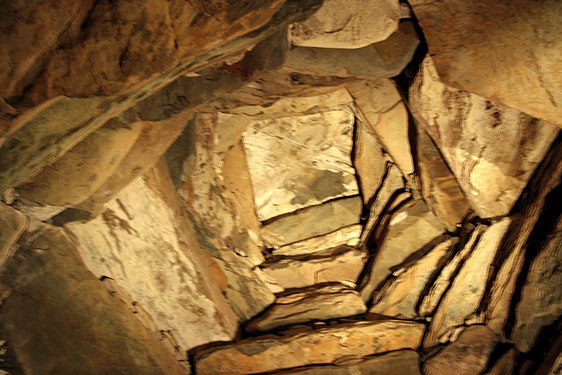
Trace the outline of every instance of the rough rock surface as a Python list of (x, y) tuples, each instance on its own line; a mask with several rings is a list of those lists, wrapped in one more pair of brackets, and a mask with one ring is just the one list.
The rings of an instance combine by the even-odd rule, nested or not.
[(443, 233), (443, 227), (439, 221), (428, 209), (424, 202), (420, 200), (409, 206), (401, 209), (394, 213), (390, 221), (388, 231), (380, 243), (379, 248), (371, 261), (372, 265), (368, 272), (367, 278), (360, 290), (360, 294), (365, 301), (369, 301), (372, 297), (373, 293), (384, 279), (392, 273), (392, 269), (400, 265), (409, 257), (429, 243), (438, 236)]
[(105, 276), (115, 280), (146, 310), (156, 319), (159, 330), (171, 331), (181, 348), (188, 349), (211, 341), (231, 339), (236, 331), (237, 319), (215, 283), (209, 283), (213, 278), (211, 266), (213, 262), (206, 257), (197, 246), (186, 222), (182, 225), (177, 216), (178, 208), (167, 194), (174, 191), (170, 181), (167, 187), (139, 177), (118, 195), (101, 215), (89, 222), (69, 222), (66, 227), (76, 241), (80, 253), (89, 269), (98, 277)]
[(5, 204), (0, 202), (0, 266), (2, 266), (12, 255), (15, 249), (16, 242), (25, 229), (28, 223), (26, 216), (19, 211)]
[(329, 364), (340, 358), (360, 358), (369, 355), (403, 349), (414, 349), (419, 346), (424, 329), (424, 325), (419, 323), (389, 320), (391, 321), (363, 322), (344, 325), (337, 325), (304, 333), (245, 341), (203, 351), (195, 355), (195, 367), (198, 374), (238, 374), (257, 373), (306, 365), (323, 364)]
[(450, 0), (444, 3), (421, 0), (414, 0), (410, 3), (427, 39), (428, 45), (440, 76), (450, 86), (460, 88), (558, 125), (562, 126), (562, 78), (559, 73), (559, 68), (562, 64), (562, 58), (559, 52), (562, 48), (562, 41), (557, 37), (562, 11), (562, 4), (556, 0), (543, 1), (539, 4), (519, 0), (515, 2), (507, 0), (496, 1), (492, 4), (484, 3), (477, 0)]
[(539, 162), (543, 159), (559, 129), (544, 121), (539, 121), (516, 110), (504, 106), (465, 91), (455, 89), (447, 86), (441, 82), (431, 59), (426, 56), (419, 74), (410, 88), (411, 107), (413, 114), (435, 141), (474, 210), (483, 218), (507, 215), (515, 203)]
[(296, 256), (306, 254), (311, 254), (324, 251), (341, 246), (355, 246), (358, 244), (361, 233), (363, 227), (358, 224), (346, 227), (345, 227), (324, 235), (315, 237), (280, 247), (272, 250), (272, 255), (277, 256)]
[(292, 43), (299, 46), (330, 48), (360, 48), (379, 41), (385, 40), (397, 27), (400, 14), (400, 9), (398, 1), (392, 0), (355, 0), (343, 2), (339, 0), (325, 0), (321, 8), (311, 17), (306, 21), (292, 25), (290, 32), (290, 38)]
[(436, 355), (430, 358), (424, 363), (423, 368), (424, 374), (431, 375), (440, 375), (446, 373), (452, 373), (462, 375), (470, 375), (482, 373), (486, 369), (489, 358), (497, 343), (497, 338), (493, 332), (485, 326), (476, 325), (465, 328), (460, 335), (457, 341), (445, 348)]
[(275, 303), (256, 319), (252, 320), (246, 327), (249, 332), (264, 331), (269, 331), (278, 327), (291, 325), (316, 320), (325, 320), (357, 315), (362, 314), (366, 312), (366, 307), (363, 301), (355, 291), (348, 286), (340, 284), (330, 284), (321, 286), (299, 290), (278, 296)]
[(108, 293), (97, 278), (89, 272), (80, 260), (71, 241), (61, 229), (43, 225), (29, 245), (21, 248), (0, 273), (1, 282), (13, 289), (8, 299), (2, 302), (2, 309), (0, 313), (1, 330), (25, 371), (30, 374), (63, 373), (99, 374), (102, 358), (104, 372), (118, 374), (136, 373), (141, 374), (179, 374), (184, 373), (155, 332), (150, 332), (137, 320), (127, 306)]

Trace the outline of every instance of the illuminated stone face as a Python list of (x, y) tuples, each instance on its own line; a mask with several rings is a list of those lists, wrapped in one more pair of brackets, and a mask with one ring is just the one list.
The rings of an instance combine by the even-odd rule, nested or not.
[(359, 191), (351, 158), (353, 138), (354, 115), (350, 109), (343, 109), (323, 113), (258, 121), (253, 122), (243, 137), (244, 147), (250, 173), (258, 219), (263, 221), (313, 205), (319, 204), (335, 198), (357, 195)]

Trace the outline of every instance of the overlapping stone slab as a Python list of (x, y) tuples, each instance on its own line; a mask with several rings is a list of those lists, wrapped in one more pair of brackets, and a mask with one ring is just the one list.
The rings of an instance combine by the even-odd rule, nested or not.
[(15, 249), (14, 245), (26, 228), (28, 224), (28, 220), (24, 214), (17, 210), (1, 202), (0, 203), (0, 266), (2, 266), (12, 255)]
[(350, 324), (336, 325), (307, 332), (280, 336), (268, 336), (261, 338), (249, 339), (215, 348), (204, 350), (194, 355), (196, 374), (239, 374), (258, 373), (307, 365), (324, 364), (329, 364), (339, 359), (361, 358), (370, 355), (403, 349), (415, 349), (419, 346), (424, 330), (424, 324), (412, 322), (388, 320), (390, 321), (362, 322)]

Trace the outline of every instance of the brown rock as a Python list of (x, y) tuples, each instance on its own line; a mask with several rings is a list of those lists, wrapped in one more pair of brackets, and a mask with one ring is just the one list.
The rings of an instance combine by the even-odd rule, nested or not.
[(15, 250), (14, 246), (19, 237), (25, 230), (28, 224), (28, 220), (24, 214), (13, 208), (1, 202), (0, 203), (0, 267), (12, 256)]
[(305, 74), (325, 76), (352, 77), (365, 79), (390, 78), (399, 75), (411, 60), (418, 45), (419, 41), (414, 30), (413, 25), (410, 21), (403, 21), (397, 30), (385, 40), (357, 49), (317, 48), (295, 47), (291, 50), (284, 66), (284, 70)]
[(411, 4), (416, 17), (419, 20), (438, 71), (443, 81), (453, 87), (460, 88), (558, 125), (562, 125), (562, 78), (559, 73), (559, 68), (562, 64), (562, 58), (558, 52), (562, 49), (562, 41), (557, 37), (562, 11), (562, 4), (556, 0), (548, 0), (538, 4), (521, 1), (500, 0), (490, 4), (475, 0), (463, 1), (449, 0), (445, 4), (421, 0), (413, 0)]
[(418, 127), (417, 137), (418, 163), (421, 178), (422, 192), (426, 202), (445, 225), (450, 232), (454, 232), (468, 212), (470, 207), (463, 192), (460, 188), (455, 178), (434, 143), (424, 129)]
[(75, 252), (72, 243), (61, 229), (44, 226), (29, 247), (18, 251), (18, 260), (14, 256), (0, 276), (2, 282), (13, 288), (13, 293), (2, 304), (1, 319), (2, 331), (26, 374), (63, 373), (99, 374), (102, 367), (105, 372), (116, 374), (136, 373), (141, 374), (179, 374), (184, 372), (156, 334), (147, 330), (135, 317), (127, 306), (109, 294), (97, 278), (86, 269)]
[(508, 217), (493, 224), (478, 238), (480, 232), (476, 231), (473, 235), (474, 239), (465, 246), (475, 246), (441, 301), (432, 319), (429, 330), (424, 340), (424, 348), (436, 345), (440, 342), (444, 342), (451, 338), (454, 329), (473, 317), (477, 311), (482, 301), (488, 279), (493, 269), (492, 263), (511, 221)]
[[(89, 197), (118, 169), (119, 165), (139, 137), (141, 130), (139, 126), (130, 127), (124, 124), (110, 122), (87, 137), (67, 152), (53, 164), (45, 168), (36, 176), (17, 188), (18, 192), (23, 198), (43, 204), (68, 207), (81, 202)], [(66, 189), (60, 189), (63, 185)]]
[(454, 238), (449, 238), (436, 246), (428, 253), (412, 265), (404, 270), (394, 279), (387, 283), (376, 297), (375, 302), (369, 310), (369, 314), (378, 314), (396, 317), (406, 319), (413, 319), (419, 316), (416, 309), (419, 300), (423, 295), (424, 290), (432, 275), (436, 272), (446, 259), (452, 247), (458, 243), (458, 239)]
[(354, 285), (364, 265), (367, 253), (363, 250), (350, 248), (342, 248), (323, 253), (317, 253), (312, 256), (305, 257), (304, 259), (294, 258), (283, 259), (276, 261), (267, 262), (262, 265), (263, 272), (270, 281), (277, 284), (284, 289), (295, 288), (300, 288), (326, 282), (340, 282), (350, 285)]
[(240, 374), (255, 373), (308, 365), (321, 364), (329, 364), (341, 358), (359, 358), (374, 354), (403, 349), (416, 349), (420, 343), (424, 328), (423, 324), (403, 321), (378, 321), (376, 322), (362, 322), (351, 324), (337, 325), (308, 332), (276, 337), (251, 339), (203, 351), (195, 355), (195, 367), (198, 374)]
[(326, 285), (294, 291), (277, 297), (275, 303), (271, 306), (261, 315), (257, 318), (251, 321), (246, 328), (250, 332), (269, 331), (279, 327), (306, 322), (314, 320), (325, 320), (361, 314), (366, 313), (366, 307), (363, 301), (355, 291), (347, 286), (340, 284), (330, 284)]
[(105, 276), (112, 278), (130, 294), (132, 298), (155, 319), (158, 330), (170, 331), (177, 341), (180, 348), (187, 349), (216, 340), (228, 340), (233, 337), (237, 328), (237, 320), (218, 287), (213, 281), (216, 277), (205, 255), (198, 246), (195, 236), (185, 217), (180, 214), (181, 208), (174, 198), (174, 191), (171, 181), (161, 169), (144, 179), (138, 178), (121, 191), (115, 200), (111, 201), (103, 213), (89, 222), (70, 222), (65, 226), (76, 242), (79, 252), (88, 268), (98, 277)]
[(324, 374), (347, 375), (359, 374), (366, 375), (421, 375), (419, 361), (419, 356), (414, 350), (399, 350), (390, 353), (342, 362), (337, 365), (311, 366), (304, 367), (300, 369), (292, 369), (276, 372), (276, 374), (294, 374), (319, 375)]
[[(453, 89), (441, 83), (431, 59), (426, 57), (419, 74), (410, 88), (411, 109), (414, 115), (432, 137), (448, 164), (474, 210), (483, 218), (507, 215), (524, 188), (536, 167), (546, 154), (559, 129), (552, 125), (543, 121), (538, 121), (527, 115), (465, 91)], [(513, 147), (506, 147), (507, 143)]]
[(436, 355), (428, 359), (423, 366), (424, 374), (431, 375), (440, 375), (448, 373), (452, 373), (460, 375), (472, 375), (481, 373), (486, 369), (489, 358), (497, 343), (497, 338), (493, 332), (485, 326), (477, 326), (469, 326), (463, 330), (458, 340), (446, 347)]
[(383, 182), (386, 173), (388, 157), (384, 155), (382, 147), (376, 137), (370, 132), (365, 124), (361, 121), (356, 121), (356, 127), (354, 161), (354, 166), (357, 172), (357, 178), (361, 188), (364, 204), (368, 204)]
[(397, 27), (400, 14), (400, 8), (398, 2), (393, 0), (356, 0), (345, 2), (338, 0), (326, 0), (318, 11), (311, 17), (305, 21), (292, 25), (290, 29), (290, 38), (292, 43), (299, 46), (329, 48), (344, 48), (353, 49), (363, 47), (386, 39)]
[(517, 353), (515, 349), (511, 348), (500, 357), (490, 370), (485, 373), (485, 375), (498, 375), (515, 374), (515, 364)]
[(443, 227), (439, 221), (428, 209), (424, 202), (420, 200), (411, 205), (401, 208), (393, 214), (389, 224), (388, 231), (384, 237), (379, 243), (379, 247), (374, 257), (370, 260), (371, 264), (368, 273), (360, 291), (361, 296), (365, 301), (369, 301), (372, 297), (373, 293), (384, 279), (392, 273), (392, 268), (399, 266), (403, 262), (438, 236), (443, 233)]

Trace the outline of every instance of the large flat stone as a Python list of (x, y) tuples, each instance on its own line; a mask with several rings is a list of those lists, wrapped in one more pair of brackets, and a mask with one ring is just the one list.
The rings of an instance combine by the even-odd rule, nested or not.
[(359, 49), (315, 48), (295, 47), (290, 50), (289, 55), (283, 69), (288, 71), (319, 76), (353, 77), (365, 79), (382, 78), (389, 78), (399, 75), (411, 60), (419, 43), (418, 38), (410, 21), (400, 22), (399, 28), (386, 39)]
[(488, 327), (476, 325), (465, 328), (460, 335), (458, 340), (446, 347), (436, 355), (428, 359), (423, 366), (424, 374), (431, 375), (441, 375), (447, 373), (452, 373), (460, 375), (470, 375), (483, 373), (486, 370), (489, 358), (498, 342), (498, 338)]
[(339, 110), (310, 115), (258, 121), (253, 122), (243, 136), (243, 142), (251, 178), (258, 218), (262, 221), (331, 199), (359, 194), (351, 157), (354, 117), (350, 110)]
[(558, 132), (558, 128), (544, 121), (539, 121), (518, 111), (488, 100), (482, 97), (449, 87), (442, 83), (430, 58), (426, 56), (420, 72), (410, 88), (411, 112), (432, 137), (448, 164), (474, 210), (483, 218), (501, 216), (508, 214), (537, 166), (544, 157)]
[[(424, 340), (424, 347), (430, 347), (449, 340), (455, 329), (469, 319), (474, 317), (482, 301), (489, 277), (494, 268), (492, 263), (511, 222), (510, 218), (504, 218), (486, 229), (480, 237), (469, 244), (474, 246), (473, 250), (464, 263), (440, 303), (432, 319), (429, 330)], [(478, 236), (480, 232), (476, 232), (473, 236)]]
[(400, 14), (400, 8), (398, 2), (394, 0), (355, 0), (343, 2), (339, 0), (327, 0), (315, 14), (305, 21), (292, 25), (290, 29), (290, 39), (292, 43), (299, 46), (329, 48), (346, 48), (351, 49), (363, 47), (376, 42), (384, 40), (397, 28)]
[(357, 246), (363, 227), (359, 224), (357, 224), (342, 228), (330, 233), (280, 247), (272, 250), (272, 255), (277, 256), (295, 256), (315, 253), (328, 250), (340, 246)]
[(28, 224), (28, 220), (24, 214), (17, 210), (1, 202), (0, 203), (0, 267), (10, 258), (15, 250), (15, 245), (20, 236), (25, 230)]
[(349, 248), (342, 248), (323, 253), (317, 253), (312, 256), (307, 256), (303, 258), (290, 258), (274, 261), (270, 263), (264, 263), (262, 267), (263, 272), (269, 281), (285, 289), (296, 288), (300, 288), (325, 282), (339, 282), (351, 285), (355, 284), (359, 275), (363, 268), (367, 255), (364, 250)]
[(180, 374), (185, 373), (185, 368), (181, 369), (156, 332), (151, 332), (140, 323), (127, 305), (109, 293), (98, 279), (84, 266), (71, 241), (61, 229), (43, 225), (40, 232), (36, 232), (32, 241), (7, 263), (0, 276), (1, 282), (13, 289), (9, 297), (3, 301), (0, 316), (2, 333), (26, 374), (66, 373), (85, 374)]
[(332, 375), (354, 375), (358, 374), (379, 375), (421, 375), (419, 360), (419, 354), (412, 350), (399, 350), (390, 353), (368, 357), (361, 359), (354, 359), (346, 361), (340, 361), (337, 365), (309, 366), (298, 369), (290, 369), (277, 372), (275, 374), (290, 374), (313, 375), (331, 374)]
[(436, 246), (428, 253), (412, 265), (401, 272), (397, 277), (386, 284), (377, 296), (373, 305), (369, 310), (369, 314), (377, 314), (395, 317), (405, 319), (414, 319), (419, 316), (416, 310), (419, 301), (430, 279), (439, 269), (448, 258), (448, 254), (454, 246), (458, 243), (458, 239), (454, 238), (449, 238)]
[(272, 247), (278, 247), (329, 233), (344, 227), (359, 223), (360, 216), (362, 211), (362, 200), (360, 196), (355, 196), (331, 201), (315, 206), (302, 209), (293, 214), (281, 217), (261, 227), (261, 236), (267, 246)]
[(389, 224), (387, 233), (379, 244), (378, 249), (371, 261), (368, 273), (360, 291), (362, 298), (366, 301), (370, 300), (374, 292), (382, 281), (392, 273), (392, 268), (398, 266), (415, 253), (438, 236), (443, 233), (444, 229), (442, 225), (437, 218), (429, 210), (423, 201), (419, 200), (413, 204), (402, 208), (395, 212), (392, 217)]
[(65, 226), (75, 240), (79, 251), (87, 266), (97, 277), (106, 276), (112, 278), (130, 294), (133, 299), (153, 317), (159, 330), (170, 331), (182, 349), (187, 349), (216, 340), (230, 340), (237, 330), (237, 319), (228, 303), (224, 298), (216, 281), (224, 276), (198, 246), (194, 233), (174, 196), (175, 192), (170, 178), (157, 170), (145, 179), (139, 177), (121, 191), (116, 199), (110, 202), (103, 213), (89, 222), (70, 222)]
[(376, 321), (332, 326), (304, 333), (275, 337), (251, 339), (203, 351), (195, 355), (195, 368), (198, 374), (240, 374), (257, 373), (307, 365), (322, 364), (329, 364), (341, 358), (351, 359), (401, 349), (415, 349), (419, 346), (424, 330), (424, 324), (402, 321)]
[(268, 308), (265, 312), (256, 319), (252, 320), (246, 327), (249, 332), (269, 331), (280, 327), (317, 320), (325, 320), (357, 315), (362, 314), (366, 312), (366, 307), (363, 301), (355, 291), (348, 286), (341, 284), (331, 284), (312, 288), (294, 291), (278, 297), (273, 305)]
[(468, 91), (558, 125), (562, 127), (562, 78), (560, 74), (562, 41), (558, 36), (562, 4), (557, 0), (548, 0), (541, 3), (503, 0), (490, 3), (473, 0), (448, 0), (444, 2), (435, 2), (423, 0), (413, 0), (411, 5), (423, 31), (440, 76), (448, 85)]

